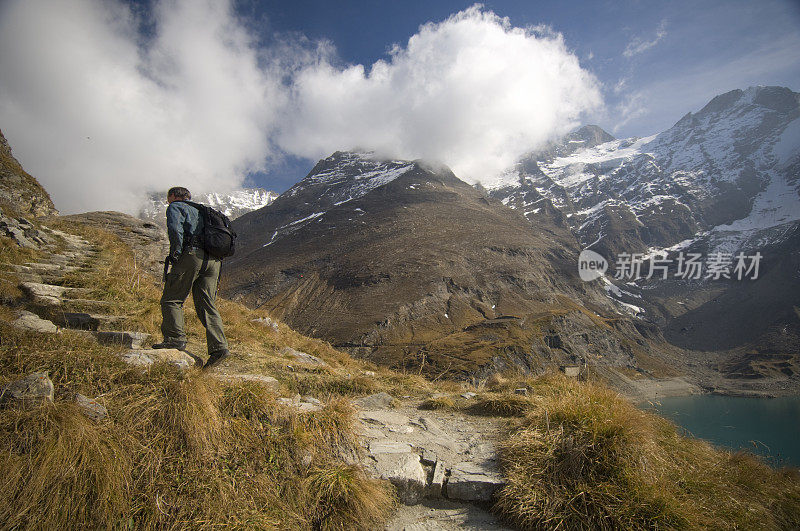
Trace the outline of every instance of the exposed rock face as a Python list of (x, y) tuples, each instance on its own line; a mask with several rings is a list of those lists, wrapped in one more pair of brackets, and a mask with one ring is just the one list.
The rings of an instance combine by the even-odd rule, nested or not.
[[(234, 224), (242, 246), (227, 264), (222, 294), (265, 309), (299, 331), (327, 339), (335, 345), (387, 365), (419, 367), (434, 372), (471, 373), (511, 366), (537, 370), (547, 363), (558, 363), (572, 356), (594, 356), (609, 363), (635, 364), (631, 349), (606, 352), (600, 345), (620, 344), (615, 330), (597, 320), (597, 313), (613, 312), (603, 293), (597, 287), (588, 289), (576, 276), (578, 244), (567, 227), (545, 220), (533, 227), (526, 219), (456, 178), (449, 169), (420, 161), (376, 160), (368, 154), (338, 152), (317, 164), (309, 175), (267, 207), (239, 218)], [(588, 341), (572, 349), (554, 350), (543, 343), (542, 330), (559, 327), (555, 317), (584, 312), (596, 318), (584, 320), (588, 327), (609, 338), (592, 351)], [(639, 336), (633, 326), (623, 333)]]
[(0, 130), (0, 207), (6, 209), (10, 214), (27, 215), (35, 217), (54, 215), (58, 214), (49, 195), (36, 179), (28, 174), (14, 157), (11, 148)]

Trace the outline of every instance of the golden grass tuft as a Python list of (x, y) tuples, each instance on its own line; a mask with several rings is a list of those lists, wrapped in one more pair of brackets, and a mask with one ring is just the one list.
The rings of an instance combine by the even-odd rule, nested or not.
[(790, 529), (800, 526), (800, 487), (796, 471), (775, 471), (755, 457), (726, 452), (701, 441), (681, 436), (670, 422), (650, 413), (641, 411), (609, 389), (591, 384), (584, 384), (549, 375), (539, 383), (540, 398), (501, 448), (501, 456), (508, 485), (503, 489), (496, 507), (510, 521), (523, 528), (594, 528), (598, 529), (697, 528)]
[(532, 406), (532, 400), (525, 396), (506, 393), (483, 393), (477, 397), (476, 402), (465, 409), (471, 414), (488, 416), (513, 417), (524, 415)]
[(453, 398), (449, 396), (442, 396), (440, 397), (430, 398), (424, 401), (419, 405), (419, 409), (426, 410), (451, 410), (455, 408), (455, 402)]

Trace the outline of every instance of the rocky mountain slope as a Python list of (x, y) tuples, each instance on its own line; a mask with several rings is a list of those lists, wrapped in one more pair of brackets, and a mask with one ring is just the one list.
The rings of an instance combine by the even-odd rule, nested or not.
[(622, 319), (600, 288), (582, 283), (575, 273), (579, 245), (565, 224), (546, 220), (533, 226), (522, 216), (458, 179), (448, 168), (422, 161), (379, 160), (366, 153), (338, 152), (318, 163), (309, 174), (268, 207), (240, 217), (233, 225), (240, 236), (241, 248), (227, 264), (222, 294), (267, 310), (302, 332), (331, 341), (336, 346), (386, 365), (454, 375), (476, 374), (513, 366), (537, 370), (545, 365), (579, 363), (580, 359), (616, 366), (652, 366), (652, 346), (626, 317)]
[[(731, 376), (754, 378), (771, 374), (797, 375), (800, 369), (795, 353), (800, 342), (800, 322), (794, 308), (800, 283), (797, 272), (800, 265), (800, 95), (782, 87), (754, 87), (717, 96), (697, 113), (689, 113), (668, 130), (654, 137), (619, 140), (605, 138), (594, 128), (583, 128), (577, 136), (587, 137), (582, 144), (569, 137), (558, 148), (532, 153), (489, 190), (491, 196), (518, 210), (534, 223), (541, 218), (564, 219), (584, 247), (598, 252), (611, 263), (611, 277), (620, 253), (640, 253), (645, 257), (658, 255), (671, 265), (667, 280), (624, 278), (614, 286), (607, 282), (608, 295), (638, 309), (641, 318), (660, 325), (671, 342), (689, 350), (726, 351), (717, 364)], [(715, 278), (684, 279), (675, 277), (679, 254), (699, 253), (704, 261), (718, 254), (728, 261), (726, 275), (735, 277), (736, 255), (762, 255), (759, 279)]]
[(8, 214), (37, 217), (58, 214), (49, 195), (36, 179), (27, 173), (13, 155), (11, 148), (0, 130), (0, 205)]
[[(235, 219), (248, 212), (253, 211), (268, 205), (277, 197), (278, 193), (259, 188), (248, 188), (240, 190), (236, 190), (228, 193), (208, 193), (194, 194), (194, 200), (212, 207), (222, 212), (231, 219)], [(166, 191), (161, 193), (152, 193), (138, 215), (141, 219), (165, 226), (165, 213), (167, 205)]]

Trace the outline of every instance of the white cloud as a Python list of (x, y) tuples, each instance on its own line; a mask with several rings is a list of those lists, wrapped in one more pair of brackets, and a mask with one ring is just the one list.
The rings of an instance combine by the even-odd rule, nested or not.
[(144, 47), (140, 46), (136, 23), (127, 7), (113, 1), (85, 0), (56, 1), (28, 0), (5, 3), (0, 21), (0, 124), (23, 165), (47, 187), (59, 208), (67, 212), (95, 209), (134, 211), (144, 192), (182, 184), (194, 189), (224, 189), (240, 185), (246, 171), (261, 167), (269, 154), (266, 134), (283, 99), (279, 86), (257, 66), (256, 54), (249, 37), (233, 19), (226, 3), (209, 0), (164, 2), (156, 10), (156, 38)]
[(627, 45), (622, 55), (629, 58), (642, 53), (654, 47), (667, 35), (666, 29), (667, 21), (662, 19), (656, 31), (655, 37), (650, 40), (646, 40), (640, 37), (634, 37)]
[(144, 192), (181, 184), (196, 191), (239, 187), (248, 172), (266, 168), (287, 154), (317, 159), (339, 149), (365, 148), (396, 157), (437, 159), (450, 165), (462, 179), (487, 180), (538, 144), (577, 125), (582, 112), (601, 106), (599, 83), (567, 48), (561, 36), (543, 27), (521, 29), (476, 5), (437, 24), (425, 24), (403, 47), (395, 46), (387, 60), (370, 65), (335, 66), (331, 44), (302, 41), (257, 50), (254, 39), (232, 13), (229, 0), (174, 0), (155, 3), (152, 34), (144, 41), (130, 8), (119, 0), (6, 0), (0, 6), (0, 125), (25, 168), (42, 182), (63, 212), (110, 209), (135, 212)]
[(355, 147), (368, 148), (394, 157), (438, 159), (452, 167), (458, 176), (469, 181), (489, 180), (537, 145), (574, 127), (581, 114), (602, 104), (597, 80), (580, 66), (578, 59), (566, 47), (562, 37), (544, 28), (515, 28), (506, 20), (474, 6), (437, 24), (425, 24), (408, 42), (405, 48), (395, 47), (388, 61), (378, 61), (368, 69), (359, 64), (340, 69), (325, 63), (300, 71), (293, 86), (294, 106), (279, 137), (280, 145), (288, 152), (308, 157), (321, 157), (336, 149)]

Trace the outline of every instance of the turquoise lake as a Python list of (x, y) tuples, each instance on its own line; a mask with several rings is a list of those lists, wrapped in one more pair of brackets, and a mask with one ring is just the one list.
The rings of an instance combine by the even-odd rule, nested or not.
[(644, 409), (654, 409), (680, 426), (694, 436), (731, 449), (744, 449), (767, 457), (772, 464), (800, 466), (800, 397), (766, 398), (750, 398), (707, 395), (662, 398), (652, 404), (643, 404)]

